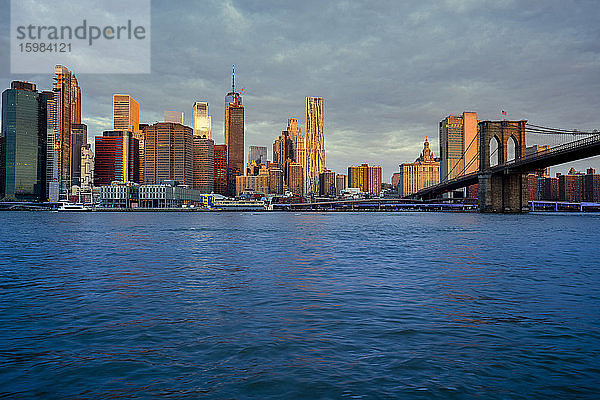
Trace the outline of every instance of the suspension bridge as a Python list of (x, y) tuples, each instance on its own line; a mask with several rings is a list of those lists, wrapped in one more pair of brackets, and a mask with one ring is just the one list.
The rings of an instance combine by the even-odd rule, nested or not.
[[(458, 189), (478, 184), (478, 207), (480, 212), (517, 213), (529, 211), (527, 195), (527, 173), (552, 166), (600, 155), (600, 133), (596, 130), (589, 132), (551, 128), (530, 124), (526, 120), (514, 121), (481, 121), (478, 125), (478, 133), (467, 146), (460, 159), (441, 182), (412, 194), (406, 198), (426, 200), (440, 199), (445, 193)], [(526, 155), (526, 142), (532, 145), (544, 146), (543, 150)], [(464, 159), (472, 146), (477, 146), (477, 150), (470, 160)]]

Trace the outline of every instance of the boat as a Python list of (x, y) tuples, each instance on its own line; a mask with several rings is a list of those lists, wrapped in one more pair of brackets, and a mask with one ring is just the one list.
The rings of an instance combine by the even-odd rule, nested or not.
[(57, 211), (89, 211), (92, 209), (91, 208), (81, 203), (80, 203), (61, 202), (58, 208), (57, 207)]
[(263, 201), (257, 200), (243, 200), (215, 199), (213, 205), (213, 209), (217, 210), (226, 211), (265, 211), (265, 205)]

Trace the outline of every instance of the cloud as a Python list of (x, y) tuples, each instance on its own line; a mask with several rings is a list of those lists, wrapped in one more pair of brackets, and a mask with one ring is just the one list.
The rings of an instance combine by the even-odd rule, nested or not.
[[(159, 121), (165, 109), (184, 111), (189, 124), (193, 101), (208, 100), (213, 118), (213, 136), (218, 143), (223, 141), (224, 96), (231, 86), (231, 65), (236, 64), (236, 85), (246, 88), (246, 146), (263, 145), (270, 149), (292, 114), (305, 121), (305, 96), (325, 97), (325, 134), (327, 167), (341, 173), (350, 165), (365, 162), (384, 166), (383, 176), (387, 181), (400, 163), (413, 161), (419, 155), (425, 136), (429, 137), (433, 151), (438, 154), (438, 122), (448, 115), (476, 110), (480, 119), (497, 119), (501, 110), (509, 110), (509, 118), (528, 119), (537, 124), (569, 129), (599, 129), (600, 87), (600, 27), (595, 20), (600, 11), (600, 3), (583, 1), (572, 4), (556, 0), (541, 2), (491, 1), (362, 1), (296, 1), (207, 1), (152, 2), (152, 73), (148, 75), (78, 75), (85, 98), (83, 113), (89, 124), (89, 136), (100, 134), (112, 112), (112, 93), (129, 93), (141, 102), (143, 122)], [(0, 60), (0, 78), (6, 88), (12, 79), (34, 79), (40, 87), (50, 87), (51, 76), (9, 76), (7, 59)], [(0, 51), (8, 55), (8, 19), (6, 12), (0, 16)], [(596, 158), (574, 164), (581, 169), (593, 164), (600, 171), (600, 161)]]

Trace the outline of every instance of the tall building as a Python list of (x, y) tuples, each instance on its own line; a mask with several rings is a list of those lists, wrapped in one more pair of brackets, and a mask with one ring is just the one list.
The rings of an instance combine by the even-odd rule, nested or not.
[(225, 143), (227, 147), (227, 192), (229, 196), (235, 195), (236, 187), (236, 177), (244, 174), (244, 106), (242, 105), (240, 93), (237, 93), (235, 89), (235, 79), (233, 74), (232, 83), (232, 91), (226, 95), (226, 100), (232, 100), (226, 104), (225, 115)]
[(81, 175), (80, 186), (82, 190), (91, 190), (93, 186), (94, 180), (94, 153), (89, 143), (83, 146), (81, 150)]
[[(52, 137), (54, 144), (54, 149), (55, 153), (49, 158), (51, 162), (56, 163), (57, 176), (51, 178), (57, 182), (60, 193), (67, 193), (71, 186), (71, 163), (72, 155), (71, 132), (72, 124), (80, 122), (81, 117), (80, 90), (75, 75), (65, 67), (61, 65), (55, 65), (53, 89), (54, 95), (52, 109), (55, 114), (51, 117), (54, 121), (54, 129)], [(54, 166), (50, 166), (51, 170), (54, 171)]]
[(583, 201), (591, 202), (600, 203), (600, 174), (596, 174), (594, 169), (590, 168), (586, 171), (586, 175), (584, 176), (583, 189)]
[(583, 195), (584, 175), (580, 172), (576, 171), (572, 168), (570, 172), (566, 175), (562, 175), (558, 176), (558, 196), (560, 201), (570, 202), (577, 203), (582, 201)]
[(133, 132), (133, 137), (139, 141), (140, 177), (140, 181), (143, 181), (143, 175), (144, 145), (142, 127), (139, 122), (140, 118), (140, 107), (139, 102), (129, 95), (125, 94), (113, 94), (113, 130), (118, 131), (122, 131), (127, 130)]
[(193, 140), (194, 154), (194, 164), (193, 185), (194, 189), (200, 190), (204, 193), (211, 193), (214, 189), (214, 152), (215, 148), (214, 141), (204, 135), (200, 136), (194, 136)]
[(336, 175), (334, 171), (325, 170), (319, 174), (319, 180), (318, 178), (319, 184), (319, 196), (335, 197), (336, 193)]
[(316, 193), (317, 189), (318, 174), (322, 172), (325, 168), (325, 152), (324, 143), (323, 120), (323, 97), (307, 97), (306, 100), (306, 166), (305, 177), (307, 193), (311, 192)]
[(72, 156), (71, 159), (71, 181), (72, 185), (80, 185), (81, 177), (81, 151), (83, 146), (87, 144), (87, 126), (84, 124), (72, 124), (71, 129)]
[(352, 166), (348, 167), (348, 188), (359, 188), (362, 192), (369, 193), (373, 195), (379, 195), (381, 191), (381, 166), (370, 166), (367, 164), (363, 164), (360, 166)]
[(211, 140), (211, 117), (209, 114), (209, 106), (207, 102), (195, 102), (193, 105), (193, 133), (194, 137), (204, 137)]
[(133, 132), (127, 130), (113, 131), (104, 131), (102, 136), (95, 137), (95, 154), (94, 177), (94, 186), (99, 186), (110, 185), (113, 181), (124, 182), (132, 182), (139, 183), (139, 140), (133, 137)]
[(478, 171), (479, 167), (478, 149), (477, 116), (476, 112), (463, 112), (461, 116), (449, 116), (440, 122), (439, 127), (440, 163), (440, 182), (470, 173)]
[(284, 183), (287, 187), (289, 179), (289, 167), (291, 163), (295, 161), (295, 158), (293, 148), (293, 143), (291, 139), (288, 131), (282, 131), (282, 133), (277, 139), (274, 143), (273, 149), (274, 153), (274, 158), (273, 162), (279, 164), (283, 170), (284, 174)]
[(249, 151), (249, 156), (248, 163), (256, 162), (258, 164), (266, 164), (267, 160), (267, 148), (262, 146), (250, 146)]
[(414, 163), (406, 163), (399, 165), (400, 169), (398, 183), (398, 192), (401, 197), (407, 196), (429, 186), (439, 183), (440, 171), (440, 162), (434, 158), (428, 143), (427, 138), (424, 143), (424, 147), (420, 157), (416, 159)]
[(269, 167), (269, 193), (274, 194), (284, 194), (284, 173), (282, 168), (278, 164), (272, 163)]
[[(193, 129), (178, 123), (160, 122), (149, 126), (144, 129), (144, 183), (149, 184), (161, 184), (166, 180), (171, 180), (176, 181), (183, 185), (193, 185)], [(96, 161), (96, 169), (98, 166), (98, 161)]]
[(0, 199), (21, 201), (41, 201), (46, 200), (46, 176), (45, 171), (46, 165), (47, 105), (44, 96), (37, 92), (35, 84), (16, 81), (11, 83), (11, 88), (5, 90), (2, 94), (2, 128), (0, 136)]
[(214, 148), (214, 192), (223, 195), (227, 195), (227, 145), (215, 145)]
[(336, 179), (336, 190), (338, 195), (342, 190), (345, 190), (348, 186), (348, 176), (344, 174), (337, 174)]
[(299, 127), (297, 118), (289, 118), (288, 121), (287, 131), (292, 141), (294, 155), (293, 160), (298, 163), (299, 163), (304, 172), (306, 169), (306, 158), (305, 139)]
[(184, 123), (184, 112), (174, 111), (164, 111), (164, 122), (171, 123), (175, 123), (183, 125)]
[(297, 162), (291, 162), (288, 167), (288, 179), (287, 186), (288, 184), (288, 189), (292, 194), (300, 196), (304, 196), (304, 171), (301, 164)]

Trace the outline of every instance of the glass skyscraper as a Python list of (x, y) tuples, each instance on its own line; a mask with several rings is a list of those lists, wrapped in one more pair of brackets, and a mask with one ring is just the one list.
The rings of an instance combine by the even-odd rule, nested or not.
[(318, 175), (325, 170), (325, 154), (324, 143), (323, 120), (323, 97), (306, 97), (306, 172), (305, 170), (307, 193), (317, 193), (318, 189)]

